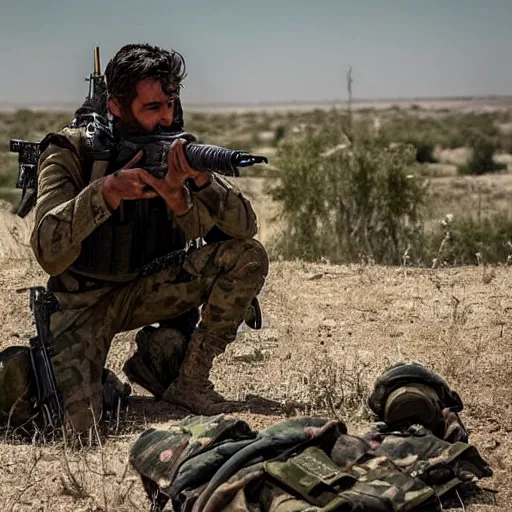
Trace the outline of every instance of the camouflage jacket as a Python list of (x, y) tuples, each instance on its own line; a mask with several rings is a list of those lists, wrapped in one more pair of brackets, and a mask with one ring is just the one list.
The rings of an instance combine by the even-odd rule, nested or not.
[(246, 423), (223, 415), (212, 417), (189, 416), (166, 431), (150, 429), (143, 433), (132, 448), (130, 458), (131, 464), (141, 475), (143, 484), (152, 503), (152, 512), (171, 510), (182, 512), (318, 512), (363, 510), (373, 512), (419, 510), (424, 506), (436, 505), (441, 497), (462, 482), (492, 475), (492, 471), (473, 446), (462, 442), (446, 443), (421, 426), (414, 426), (402, 432), (371, 432), (362, 437), (350, 436), (342, 422), (318, 418), (301, 418), (284, 421), (258, 433), (251, 430)]
[[(31, 245), (38, 262), (47, 273), (54, 276), (64, 273), (80, 255), (82, 242), (100, 225), (112, 215), (103, 198), (102, 189), (106, 167), (93, 167), (90, 180), (84, 176), (84, 129), (65, 128), (59, 133), (68, 141), (64, 144), (50, 144), (42, 153), (39, 161), (38, 178), (38, 194), (35, 212), (35, 224), (31, 238)], [(182, 230), (187, 240), (203, 237), (215, 224), (225, 233), (234, 238), (251, 238), (257, 233), (257, 225), (256, 216), (249, 202), (241, 192), (220, 176), (213, 174), (212, 184), (201, 191), (189, 193), (189, 210), (181, 216), (171, 216), (170, 222)]]

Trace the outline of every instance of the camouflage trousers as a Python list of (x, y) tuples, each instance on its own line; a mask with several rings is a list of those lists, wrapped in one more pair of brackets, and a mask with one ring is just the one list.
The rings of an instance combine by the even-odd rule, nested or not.
[(131, 330), (178, 316), (203, 304), (202, 317), (198, 327), (226, 339), (233, 340), (251, 302), (261, 289), (268, 271), (268, 256), (262, 245), (254, 239), (243, 240), (231, 240), (209, 244), (190, 253), (184, 262), (183, 269), (170, 269), (127, 283), (104, 286), (79, 293), (54, 292), (62, 309), (51, 316), (54, 351), (52, 360), (57, 381), (72, 428), (78, 432), (86, 430), (101, 413), (102, 373), (113, 337), (120, 332)]

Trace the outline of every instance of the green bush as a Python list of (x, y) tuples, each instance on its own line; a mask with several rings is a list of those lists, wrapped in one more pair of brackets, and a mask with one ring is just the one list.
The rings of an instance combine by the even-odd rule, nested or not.
[(299, 137), (284, 141), (277, 153), (278, 184), (270, 188), (271, 197), (282, 204), (282, 214), (285, 225), (284, 235), (275, 240), (272, 250), (274, 256), (312, 260), (323, 258), (338, 262), (355, 262), (363, 260), (386, 264), (401, 264), (403, 255), (411, 245), (417, 245), (416, 240), (420, 235), (426, 191), (415, 176), (415, 152), (411, 147), (402, 145), (390, 147), (383, 141), (355, 129), (358, 135), (354, 144), (341, 140), (335, 123), (314, 128), (309, 128)]
[(467, 164), (459, 168), (459, 172), (462, 174), (478, 175), (503, 169), (503, 167), (495, 163), (493, 159), (494, 152), (496, 151), (496, 144), (490, 137), (482, 135), (473, 136), (471, 143), (472, 154)]
[(410, 138), (405, 138), (404, 143), (412, 145), (415, 149), (415, 158), (418, 163), (434, 163), (438, 161), (434, 156), (435, 144), (435, 140), (430, 140), (426, 137), (421, 139), (413, 137), (408, 137)]
[(16, 154), (8, 152), (0, 152), (0, 187), (15, 187), (16, 185), (18, 174), (18, 159)]
[[(492, 158), (498, 142), (486, 116), (450, 116), (450, 122), (457, 122), (445, 132), (413, 131), (408, 134), (388, 131), (385, 125), (381, 130), (382, 136), (372, 133), (370, 117), (358, 118), (354, 123), (350, 142), (342, 133), (345, 119), (329, 111), (321, 123), (310, 122), (301, 133), (289, 135), (280, 143), (275, 162), (278, 181), (269, 187), (273, 199), (280, 202), (284, 231), (269, 244), (270, 256), (288, 259), (327, 260), (340, 263), (367, 261), (384, 264), (401, 264), (427, 266), (476, 264), (483, 263), (510, 263), (512, 259), (512, 216), (498, 214), (487, 216), (469, 213), (448, 220), (428, 231), (425, 226), (429, 196), (421, 181), (421, 166), (417, 164), (418, 160), (428, 161), (433, 147), (442, 143), (442, 137), (454, 136), (459, 128), (457, 145), (463, 142), (474, 150), (467, 168), (468, 172), (486, 172), (499, 169)], [(463, 118), (474, 124), (462, 130)], [(438, 120), (429, 124), (429, 129), (433, 129)], [(396, 143), (397, 138), (410, 144)], [(489, 128), (489, 135), (485, 132), (482, 128)]]
[(443, 222), (441, 228), (428, 235), (423, 258), (426, 263), (436, 260), (436, 265), (464, 265), (486, 263), (510, 263), (512, 256), (512, 218), (509, 214), (497, 213), (489, 216), (482, 217), (472, 214), (462, 215)]
[[(399, 110), (391, 115), (385, 116), (383, 130), (388, 141), (393, 142), (405, 142), (412, 143), (418, 150), (418, 161), (431, 161), (423, 159), (421, 154), (423, 147), (429, 146), (433, 148), (437, 146), (448, 149), (470, 146), (475, 139), (483, 135), (492, 141), (496, 149), (505, 150), (510, 146), (510, 136), (500, 131), (496, 123), (497, 118), (495, 114), (480, 114), (472, 113), (458, 114), (438, 112), (431, 114), (415, 111), (404, 112)], [(427, 153), (427, 157), (432, 156)]]
[(286, 126), (281, 124), (277, 126), (275, 130), (274, 141), (274, 146), (277, 146), (284, 137), (285, 137), (286, 133)]
[(40, 141), (47, 133), (60, 130), (73, 119), (73, 112), (42, 112), (23, 109), (12, 113), (0, 114), (0, 151), (9, 151), (9, 139), (20, 139), (36, 141)]

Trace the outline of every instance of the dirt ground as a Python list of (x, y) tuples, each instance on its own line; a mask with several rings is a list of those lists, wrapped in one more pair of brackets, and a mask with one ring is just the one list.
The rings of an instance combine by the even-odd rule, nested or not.
[[(511, 346), (512, 277), (507, 267), (438, 269), (389, 268), (377, 266), (340, 266), (294, 262), (274, 262), (261, 296), (265, 327), (260, 331), (243, 330), (237, 340), (215, 362), (213, 376), (216, 389), (232, 399), (242, 399), (249, 393), (277, 401), (283, 406), (280, 413), (238, 413), (254, 427), (261, 428), (285, 416), (299, 413), (291, 404), (299, 401), (304, 407), (300, 413), (344, 418), (352, 432), (360, 432), (370, 425), (364, 400), (375, 377), (388, 365), (405, 360), (423, 363), (440, 372), (461, 395), (465, 405), (463, 419), (470, 431), (470, 439), (493, 468), (495, 476), (481, 483), (482, 487), (493, 490), (455, 510), (494, 512), (512, 510), (512, 368), (509, 358)], [(122, 426), (101, 446), (87, 446), (75, 451), (61, 443), (47, 446), (16, 441), (7, 433), (0, 440), (0, 503), (6, 512), (25, 511), (143, 511), (149, 508), (138, 477), (128, 465), (129, 448), (139, 433), (149, 426), (165, 428), (169, 421), (184, 413), (151, 402), (138, 387), (134, 389), (138, 397), (131, 409), (122, 412)], [(10, 214), (4, 204), (0, 225), (0, 348), (25, 343), (33, 331), (26, 292), (17, 293), (18, 289), (45, 282), (45, 276), (31, 258), (26, 244), (30, 226), (30, 218), (23, 221)], [(134, 350), (134, 332), (117, 335), (107, 364), (122, 377), (121, 366)], [(267, 215), (264, 229), (272, 230), (271, 216)], [(253, 195), (258, 196), (262, 191), (254, 184)], [(265, 205), (258, 205), (259, 212), (266, 212)]]

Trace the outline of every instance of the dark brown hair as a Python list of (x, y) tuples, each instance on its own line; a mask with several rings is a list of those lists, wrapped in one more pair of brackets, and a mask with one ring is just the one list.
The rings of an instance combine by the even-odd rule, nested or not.
[(181, 83), (186, 76), (186, 65), (183, 56), (174, 50), (169, 51), (160, 47), (143, 43), (141, 44), (131, 44), (123, 46), (109, 62), (105, 70), (108, 95), (118, 101), (123, 108), (130, 108), (137, 94), (135, 85), (140, 81), (146, 79), (158, 80), (161, 84), (163, 92), (170, 95), (179, 91)]

